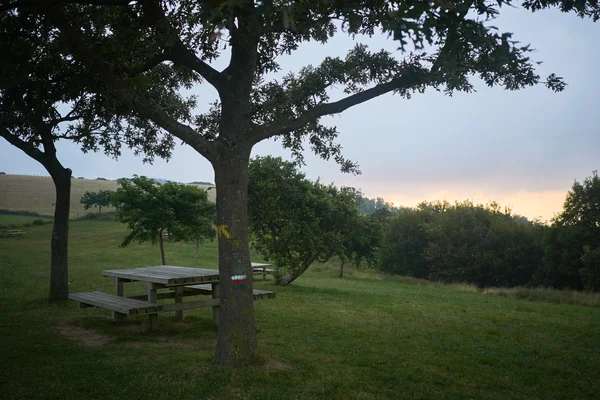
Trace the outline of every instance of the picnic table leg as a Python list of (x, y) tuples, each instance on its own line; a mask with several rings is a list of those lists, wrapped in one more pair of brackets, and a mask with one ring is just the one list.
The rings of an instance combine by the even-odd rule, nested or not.
[[(149, 282), (147, 286), (148, 302), (157, 304), (157, 290), (154, 284), (150, 283)], [(157, 327), (158, 323), (158, 314), (148, 314), (149, 318), (148, 331), (152, 331), (153, 330)]]
[[(123, 287), (123, 281), (119, 278), (115, 277), (113, 279), (117, 296), (121, 296), (121, 298), (124, 294)], [(112, 312), (112, 317), (114, 322), (118, 324), (119, 324), (123, 323), (124, 319), (124, 314), (116, 312)]]
[[(213, 325), (218, 328), (219, 322), (220, 308), (217, 304), (217, 306), (213, 306), (212, 310), (213, 316)], [(219, 299), (220, 295), (219, 282), (214, 282), (216, 283), (212, 283), (212, 298), (215, 299)]]
[[(175, 303), (181, 304), (182, 303), (183, 295), (183, 287), (175, 287), (174, 290), (174, 295)], [(177, 310), (179, 311), (175, 311), (175, 320), (179, 322), (183, 320), (183, 311), (181, 310)]]

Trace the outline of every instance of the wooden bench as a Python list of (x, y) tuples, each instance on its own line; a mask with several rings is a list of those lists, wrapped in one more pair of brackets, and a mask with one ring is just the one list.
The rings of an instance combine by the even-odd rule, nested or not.
[(24, 234), (24, 231), (18, 230), (2, 230), (4, 231), (0, 231), (0, 236), (6, 237), (10, 237), (21, 236)]
[(258, 273), (263, 275), (263, 280), (266, 280), (266, 275), (268, 274), (272, 274), (276, 271), (275, 270), (270, 268), (266, 268), (266, 266), (254, 266), (252, 267), (253, 271), (253, 274), (257, 274)]
[[(101, 292), (86, 292), (69, 294), (69, 299), (79, 302), (81, 308), (88, 307), (95, 307), (104, 308), (112, 311), (115, 322), (121, 323), (126, 316), (135, 315), (149, 315), (149, 320), (148, 331), (153, 330), (157, 325), (158, 320), (157, 315), (160, 312), (168, 312), (207, 307), (213, 307), (213, 322), (218, 325), (218, 311), (219, 303), (218, 294), (213, 293), (212, 284), (198, 284), (183, 287), (183, 296), (212, 295), (213, 299), (162, 305), (146, 301), (148, 295), (143, 295), (128, 297), (124, 297)], [(255, 289), (253, 293), (254, 300), (266, 300), (275, 298), (275, 292)], [(175, 297), (175, 292), (157, 294), (157, 299), (166, 299)]]
[(83, 292), (69, 294), (69, 299), (79, 302), (81, 308), (88, 307), (98, 307), (108, 309), (113, 311), (113, 317), (116, 322), (121, 322), (125, 316), (136, 315), (149, 315), (149, 324), (148, 329), (151, 330), (157, 325), (157, 313), (163, 310), (163, 306), (145, 301), (119, 296), (101, 292)]
[[(212, 284), (199, 284), (195, 285), (184, 286), (184, 293), (188, 295), (212, 295)], [(253, 293), (254, 300), (258, 300), (275, 299), (275, 292), (255, 289), (254, 288)]]

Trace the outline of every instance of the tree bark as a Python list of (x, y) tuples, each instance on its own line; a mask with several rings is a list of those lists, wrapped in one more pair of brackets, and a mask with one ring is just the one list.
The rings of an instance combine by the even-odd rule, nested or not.
[(276, 283), (276, 284), (281, 286), (285, 286), (290, 284), (304, 273), (310, 266), (314, 261), (314, 259), (309, 260), (311, 261), (306, 262), (302, 265), (299, 267), (292, 270), (291, 273), (279, 279)]
[(199, 255), (200, 241), (198, 238), (196, 241), (196, 248), (194, 256), (196, 259)]
[(160, 251), (161, 255), (161, 259), (162, 265), (166, 265), (166, 258), (164, 249), (163, 238), (163, 230), (161, 229), (158, 236), (159, 242)]
[(342, 259), (341, 264), (339, 276), (341, 278), (343, 278), (343, 274), (344, 268), (345, 260)]
[[(217, 364), (228, 367), (246, 367), (252, 360), (257, 350), (257, 337), (252, 294), (252, 275), (248, 234), (247, 192), (248, 188), (248, 167), (251, 145), (239, 144), (232, 149), (221, 147), (220, 152), (213, 164), (215, 172), (215, 182), (218, 189), (216, 198), (219, 260), (220, 304), (220, 318), (218, 330), (218, 339), (214, 359)], [(233, 276), (239, 278), (234, 281)]]
[(62, 166), (57, 159), (55, 159), (44, 165), (54, 181), (56, 195), (53, 228), (51, 242), (51, 255), (50, 284), (49, 301), (52, 302), (68, 299), (68, 241), (70, 202), (71, 180), (71, 170)]

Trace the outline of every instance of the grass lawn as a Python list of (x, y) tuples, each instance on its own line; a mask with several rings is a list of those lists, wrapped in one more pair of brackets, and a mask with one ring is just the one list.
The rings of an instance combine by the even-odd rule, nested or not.
[[(276, 288), (269, 279), (254, 286), (277, 291), (277, 299), (255, 303), (261, 362), (243, 372), (220, 369), (211, 364), (217, 334), (211, 327), (210, 309), (186, 311), (184, 323), (175, 323), (169, 314), (160, 314), (158, 332), (144, 333), (146, 318), (132, 319), (123, 326), (112, 325), (109, 311), (98, 309), (78, 309), (74, 302), (47, 305), (50, 225), (29, 228), (26, 237), (0, 240), (0, 352), (4, 364), (0, 374), (0, 398), (23, 399), (366, 399), (595, 399), (600, 394), (600, 308), (524, 301), (508, 297), (490, 296), (441, 287), (387, 281), (356, 273), (344, 279), (336, 278), (336, 266), (316, 265), (290, 287)], [(157, 247), (136, 244), (124, 250), (117, 247), (125, 232), (124, 226), (108, 221), (80, 221), (70, 224), (70, 291), (114, 291), (110, 280), (99, 275), (103, 269), (155, 265), (161, 260)], [(212, 268), (217, 266), (216, 242), (204, 245), (200, 258), (193, 258), (194, 244), (166, 244), (168, 264)], [(143, 290), (125, 284), (126, 295)]]
[(41, 219), (45, 221), (49, 221), (50, 219), (37, 216), (25, 216), (9, 214), (0, 214), (0, 227), (14, 225), (18, 226), (22, 226), (35, 220)]

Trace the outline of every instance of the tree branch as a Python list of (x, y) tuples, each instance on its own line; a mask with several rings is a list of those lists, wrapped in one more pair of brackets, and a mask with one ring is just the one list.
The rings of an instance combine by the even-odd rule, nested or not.
[(50, 8), (47, 15), (59, 29), (76, 57), (80, 58), (92, 71), (100, 77), (113, 97), (137, 113), (149, 119), (159, 126), (189, 145), (210, 161), (214, 159), (215, 152), (213, 144), (201, 136), (193, 129), (187, 125), (181, 123), (156, 106), (151, 102), (128, 87), (112, 73), (112, 68), (107, 68), (104, 60), (98, 59), (92, 51), (85, 45), (83, 35), (72, 27), (63, 15), (56, 8)]
[[(268, 138), (288, 133), (301, 128), (323, 116), (340, 113), (349, 108), (395, 90), (406, 90), (432, 81), (440, 71), (452, 46), (457, 39), (455, 29), (449, 36), (440, 50), (429, 71), (414, 69), (407, 70), (399, 77), (387, 82), (378, 85), (335, 102), (320, 104), (306, 111), (296, 118), (287, 118), (254, 128), (251, 136), (255, 143)], [(462, 5), (454, 19), (457, 24), (463, 19), (474, 2), (470, 1)]]
[(301, 128), (325, 115), (338, 114), (353, 106), (360, 104), (395, 90), (409, 89), (425, 83), (430, 75), (426, 72), (417, 70), (409, 70), (401, 76), (385, 83), (380, 84), (335, 102), (320, 104), (306, 111), (296, 118), (288, 118), (264, 125), (255, 127), (252, 136), (255, 143), (271, 137), (288, 133)]
[(42, 164), (46, 163), (45, 162), (45, 154), (40, 150), (34, 146), (30, 143), (19, 138), (17, 135), (10, 133), (6, 127), (0, 125), (0, 135), (12, 145), (20, 149), (29, 156), (37, 161)]
[(17, 8), (37, 7), (44, 6), (51, 6), (63, 4), (82, 4), (91, 5), (114, 6), (124, 6), (137, 1), (138, 0), (17, 0), (12, 2), (4, 1), (0, 8), (0, 12), (6, 11)]
[(173, 40), (173, 46), (167, 51), (170, 60), (193, 70), (200, 75), (220, 92), (224, 87), (224, 80), (222, 74), (203, 61), (191, 50), (184, 44), (179, 35), (170, 23), (160, 5), (156, 0), (143, 0), (142, 3), (144, 11), (144, 15), (150, 23), (160, 31), (166, 37)]
[(165, 61), (173, 60), (173, 52), (169, 50), (160, 53), (148, 58), (147, 60), (142, 63), (132, 67), (119, 66), (118, 68), (126, 73), (130, 77), (146, 72)]

